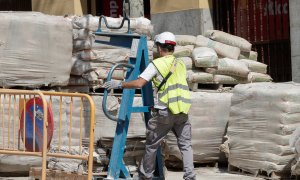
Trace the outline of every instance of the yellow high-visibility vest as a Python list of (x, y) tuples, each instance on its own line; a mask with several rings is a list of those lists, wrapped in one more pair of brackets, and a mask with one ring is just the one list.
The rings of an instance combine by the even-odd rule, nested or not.
[[(166, 83), (162, 87), (158, 93), (158, 98), (159, 102), (165, 105), (173, 114), (177, 114), (182, 113), (188, 114), (191, 104), (190, 94), (188, 85), (186, 79), (186, 69), (185, 65), (182, 60), (176, 59), (173, 55), (169, 55), (154, 60), (153, 63), (164, 79), (170, 71), (173, 65), (174, 61), (177, 61), (176, 68), (172, 75), (169, 78)], [(153, 82), (156, 87), (160, 87), (159, 86), (161, 82), (154, 76)]]

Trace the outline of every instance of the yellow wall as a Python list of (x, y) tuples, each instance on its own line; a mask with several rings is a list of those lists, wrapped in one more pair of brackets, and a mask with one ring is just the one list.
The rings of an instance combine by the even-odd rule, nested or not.
[(41, 12), (46, 14), (57, 15), (62, 15), (71, 14), (80, 15), (87, 14), (87, 1), (85, 0), (32, 0), (32, 10), (35, 11)]
[(212, 8), (212, 0), (170, 0), (152, 0), (150, 1), (151, 5), (151, 14), (162, 13), (166, 12), (170, 12), (186, 10), (195, 9)]
[(96, 0), (92, 0), (91, 3), (91, 13), (94, 15), (96, 15)]

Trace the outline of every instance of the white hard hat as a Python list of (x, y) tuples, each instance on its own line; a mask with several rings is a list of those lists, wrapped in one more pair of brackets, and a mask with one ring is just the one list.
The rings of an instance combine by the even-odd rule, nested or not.
[(156, 42), (163, 44), (170, 44), (175, 46), (176, 45), (176, 41), (175, 36), (173, 33), (169, 32), (164, 32), (155, 36), (155, 43), (158, 43)]

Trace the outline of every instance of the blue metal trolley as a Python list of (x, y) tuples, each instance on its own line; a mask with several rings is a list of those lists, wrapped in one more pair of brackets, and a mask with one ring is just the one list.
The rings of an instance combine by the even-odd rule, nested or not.
[[(105, 88), (103, 100), (103, 110), (106, 116), (110, 119), (117, 122), (116, 132), (115, 135), (106, 179), (132, 179), (132, 178), (123, 161), (123, 157), (126, 144), (126, 140), (131, 113), (143, 112), (144, 114), (146, 125), (151, 116), (150, 107), (154, 105), (152, 84), (149, 81), (141, 90), (143, 102), (143, 106), (139, 107), (133, 107), (133, 101), (136, 89), (124, 89), (122, 95), (122, 99), (118, 117), (113, 116), (107, 111), (106, 106), (107, 99), (109, 91)], [(130, 18), (124, 17), (120, 26), (118, 27), (111, 27), (109, 26), (105, 17), (101, 16), (99, 20), (99, 26), (98, 30), (95, 34), (96, 38), (95, 42), (108, 45), (119, 46), (119, 47), (131, 49), (128, 64), (118, 64), (112, 67), (107, 77), (107, 81), (110, 81), (113, 73), (116, 68), (127, 68), (127, 71), (125, 81), (129, 81), (137, 79), (141, 72), (146, 68), (149, 63), (147, 44), (147, 40), (145, 36), (133, 35), (130, 31)], [(164, 179), (163, 168), (163, 161), (161, 156), (161, 152), (159, 147), (156, 159), (156, 168), (153, 179)], [(112, 29), (118, 29), (122, 28), (126, 20), (128, 23), (128, 28), (127, 33), (123, 34), (101, 32), (101, 21), (103, 19), (107, 28)]]

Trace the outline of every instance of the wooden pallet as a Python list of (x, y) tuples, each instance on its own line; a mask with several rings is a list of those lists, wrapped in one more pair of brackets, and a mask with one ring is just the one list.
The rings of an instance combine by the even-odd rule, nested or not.
[[(74, 173), (66, 172), (59, 170), (53, 170), (47, 169), (46, 174), (47, 180), (87, 180), (87, 175), (80, 174)], [(42, 169), (41, 167), (32, 167), (30, 170), (29, 175), (30, 179), (41, 179)]]
[(295, 178), (290, 175), (290, 173), (282, 172), (273, 172), (269, 174), (265, 171), (259, 171), (256, 173), (251, 172), (234, 166), (229, 164), (228, 165), (228, 171), (229, 173), (242, 175), (256, 177), (263, 178), (269, 180), (291, 180)]

